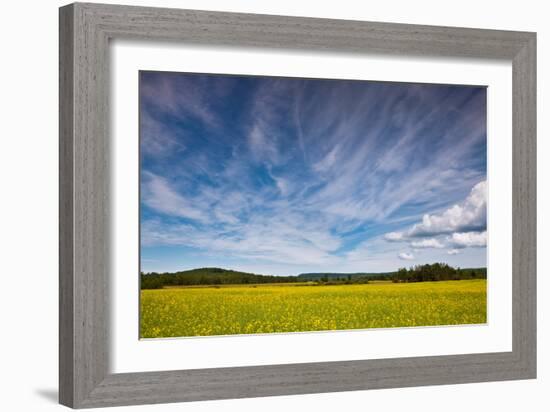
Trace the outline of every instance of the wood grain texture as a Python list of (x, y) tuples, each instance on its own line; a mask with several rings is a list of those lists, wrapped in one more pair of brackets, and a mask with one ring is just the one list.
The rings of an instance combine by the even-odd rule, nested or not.
[[(279, 395), (532, 378), (536, 376), (536, 139), (536, 37), (533, 33), (260, 15), (75, 3), (60, 9), (60, 403), (76, 408)], [(317, 50), (346, 53), (372, 53), (422, 55), (433, 57), (492, 58), (510, 60), (513, 67), (513, 351), (500, 353), (261, 366), (123, 374), (109, 374), (108, 314), (109, 222), (109, 150), (108, 117), (109, 40), (117, 38), (238, 46), (293, 49), (298, 51)]]
[(59, 84), (59, 131), (60, 135), (59, 148), (59, 261), (60, 268), (59, 277), (59, 401), (64, 404), (73, 404), (73, 391), (74, 373), (73, 360), (74, 356), (73, 345), (74, 334), (73, 321), (74, 308), (73, 303), (73, 204), (73, 116), (74, 109), (73, 90), (73, 53), (74, 21), (67, 8), (60, 12), (59, 59), (60, 63)]
[(513, 210), (513, 351), (518, 354), (522, 365), (530, 371), (532, 375), (536, 376), (536, 213), (536, 37), (532, 36), (513, 59)]
[[(62, 56), (66, 59), (62, 62), (61, 89), (61, 106), (68, 105), (61, 110), (61, 147), (60, 160), (64, 187), (61, 191), (62, 203), (68, 202), (60, 215), (61, 247), (60, 271), (61, 299), (60, 313), (62, 320), (60, 331), (61, 377), (66, 374), (72, 378), (61, 378), (64, 386), (60, 387), (60, 399), (62, 403), (75, 406), (81, 404), (98, 384), (104, 380), (108, 366), (107, 359), (107, 277), (109, 237), (108, 224), (108, 163), (107, 120), (108, 106), (107, 61), (107, 40), (96, 31), (96, 23), (85, 17), (85, 8), (73, 5), (60, 9)], [(65, 237), (65, 231), (70, 231), (70, 237)]]

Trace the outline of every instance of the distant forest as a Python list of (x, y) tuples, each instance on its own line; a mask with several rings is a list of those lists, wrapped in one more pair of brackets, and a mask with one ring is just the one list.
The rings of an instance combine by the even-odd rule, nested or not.
[(216, 285), (244, 284), (286, 283), (309, 282), (320, 285), (349, 284), (363, 284), (375, 280), (380, 280), (396, 282), (412, 282), (475, 279), (486, 279), (487, 275), (486, 268), (454, 268), (444, 263), (436, 263), (432, 264), (418, 265), (408, 268), (401, 268), (394, 272), (374, 273), (365, 272), (353, 273), (306, 273), (295, 276), (282, 276), (262, 275), (217, 268), (202, 268), (172, 273), (141, 273), (141, 289), (158, 289), (169, 286)]

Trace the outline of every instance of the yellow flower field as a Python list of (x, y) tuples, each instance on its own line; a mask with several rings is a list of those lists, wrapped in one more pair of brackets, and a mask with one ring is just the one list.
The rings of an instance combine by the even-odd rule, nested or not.
[(350, 285), (317, 286), (291, 285), (242, 285), (215, 287), (188, 287), (141, 291), (140, 314), (140, 337), (147, 338), (268, 333), (420, 326), (439, 325), (478, 324), (486, 322), (486, 280), (469, 280), (408, 283), (377, 283)]

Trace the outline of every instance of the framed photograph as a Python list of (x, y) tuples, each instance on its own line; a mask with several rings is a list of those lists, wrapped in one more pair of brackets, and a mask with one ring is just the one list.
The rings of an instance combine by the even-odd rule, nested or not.
[(76, 408), (266, 396), (533, 378), (536, 374), (536, 35), (532, 33), (77, 3), (60, 8), (60, 403)]

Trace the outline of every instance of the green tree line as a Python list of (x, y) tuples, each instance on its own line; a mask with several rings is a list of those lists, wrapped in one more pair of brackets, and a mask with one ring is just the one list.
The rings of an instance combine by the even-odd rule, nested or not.
[(235, 271), (218, 268), (201, 268), (191, 270), (172, 273), (158, 273), (154, 272), (146, 274), (141, 273), (141, 289), (158, 289), (165, 286), (206, 285), (245, 284), (282, 283), (296, 282), (300, 280), (295, 276), (283, 276), (261, 275)]
[(165, 286), (221, 285), (238, 284), (292, 283), (305, 281), (321, 285), (352, 284), (363, 284), (373, 280), (400, 282), (415, 282), (472, 279), (487, 279), (486, 268), (470, 268), (466, 269), (454, 268), (444, 263), (434, 263), (405, 268), (400, 268), (397, 272), (377, 273), (364, 273), (347, 274), (327, 273), (305, 274), (297, 276), (284, 276), (262, 275), (217, 268), (203, 268), (171, 273), (167, 272), (161, 273), (154, 272), (150, 273), (141, 273), (141, 289), (159, 289)]
[(406, 268), (401, 268), (391, 277), (393, 282), (412, 282), (435, 281), (473, 279), (487, 279), (487, 273), (486, 268), (467, 268), (469, 269), (454, 268), (444, 263), (435, 263), (431, 264), (417, 265), (408, 269)]

